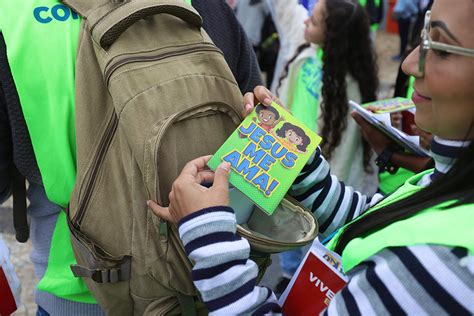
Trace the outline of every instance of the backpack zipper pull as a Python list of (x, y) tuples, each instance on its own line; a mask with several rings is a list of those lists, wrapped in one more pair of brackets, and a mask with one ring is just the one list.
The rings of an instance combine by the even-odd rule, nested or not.
[(159, 228), (160, 241), (164, 243), (168, 241), (168, 228), (167, 221), (160, 219)]

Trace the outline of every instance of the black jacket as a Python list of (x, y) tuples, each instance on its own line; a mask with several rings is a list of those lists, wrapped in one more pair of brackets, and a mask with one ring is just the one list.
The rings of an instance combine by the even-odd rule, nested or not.
[[(4, 38), (0, 32), (0, 204), (3, 198), (8, 197), (10, 179), (9, 178), (9, 169), (13, 163), (29, 182), (41, 183), (41, 178), (32, 147), (30, 139), (8, 63)], [(257, 85), (262, 84), (258, 64), (252, 48), (242, 28), (238, 22), (229, 6), (222, 0), (193, 0), (193, 7), (199, 12), (203, 19), (203, 27), (217, 46), (223, 51), (226, 60), (239, 85), (240, 89), (243, 93), (251, 91)]]

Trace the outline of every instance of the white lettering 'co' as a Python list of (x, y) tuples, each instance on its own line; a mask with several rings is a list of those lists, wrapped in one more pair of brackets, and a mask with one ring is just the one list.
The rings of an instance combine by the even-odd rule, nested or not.
[(315, 286), (319, 288), (319, 290), (323, 293), (325, 293), (326, 297), (331, 300), (335, 295), (335, 293), (329, 289), (329, 287), (324, 284), (320, 279), (311, 272), (310, 273), (310, 282), (315, 284)]

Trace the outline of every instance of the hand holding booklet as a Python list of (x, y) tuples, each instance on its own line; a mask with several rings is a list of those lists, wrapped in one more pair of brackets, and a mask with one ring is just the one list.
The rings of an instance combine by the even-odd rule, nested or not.
[(369, 109), (376, 114), (389, 113), (397, 112), (412, 109), (415, 105), (413, 101), (405, 98), (397, 97), (398, 98), (385, 99), (363, 104), (363, 108)]
[(223, 160), (229, 162), (231, 166), (229, 181), (232, 185), (243, 193), (269, 215), (273, 213), (306, 163), (322, 139), (275, 102), (271, 106), (257, 105), (254, 111), (250, 113), (247, 117), (218, 150), (207, 164), (214, 171)]
[(409, 136), (403, 132), (385, 123), (380, 120), (370, 111), (353, 101), (348, 101), (352, 108), (374, 127), (386, 135), (390, 138), (400, 147), (408, 153), (424, 157), (429, 157), (429, 153), (426, 150), (409, 140)]

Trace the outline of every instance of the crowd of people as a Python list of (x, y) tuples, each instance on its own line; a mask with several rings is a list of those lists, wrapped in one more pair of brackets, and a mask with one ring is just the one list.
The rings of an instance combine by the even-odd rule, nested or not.
[[(125, 21), (145, 11), (174, 14), (192, 27), (192, 16), (199, 15), (205, 32), (222, 54), (241, 94), (241, 120), (254, 110), (262, 112), (275, 101), (284, 107), (309, 128), (322, 137), (322, 141), (287, 193), (315, 216), (319, 229), (317, 243), (339, 258), (348, 283), (328, 300), (322, 315), (371, 314), (447, 314), (474, 315), (474, 149), (474, 39), (474, 0), (397, 0), (392, 17), (399, 22), (400, 50), (393, 60), (401, 62), (394, 95), (409, 98), (415, 103), (414, 121), (408, 121), (407, 113), (391, 113), (392, 126), (420, 136), (420, 146), (429, 152), (429, 158), (408, 153), (350, 108), (349, 99), (361, 104), (376, 101), (379, 89), (378, 62), (373, 41), (388, 9), (384, 0), (234, 0), (177, 1), (178, 13), (155, 8), (136, 9)], [(140, 165), (147, 157), (147, 148), (135, 158), (145, 178), (123, 179), (131, 188), (143, 184), (149, 194), (137, 198), (148, 208), (141, 211), (146, 218), (146, 240), (156, 240), (151, 247), (175, 237), (185, 250), (171, 255), (170, 245), (151, 264), (164, 264), (171, 280), (162, 287), (177, 297), (143, 297), (134, 293), (131, 284), (146, 274), (161, 282), (156, 270), (138, 268), (138, 262), (127, 267), (125, 259), (104, 269), (98, 265), (84, 266), (84, 246), (87, 235), (70, 215), (71, 196), (88, 190), (74, 187), (84, 167), (101, 163), (84, 161), (75, 137), (82, 133), (74, 122), (79, 91), (76, 86), (76, 53), (84, 54), (83, 28), (91, 30), (91, 51), (105, 56), (119, 25), (88, 25), (83, 11), (95, 18), (113, 2), (101, 0), (88, 12), (86, 1), (46, 0), (41, 7), (33, 0), (25, 1), (24, 7), (0, 0), (0, 204), (13, 196), (16, 233), (26, 226), (33, 246), (31, 257), (39, 283), (35, 293), (36, 315), (80, 315), (176, 313), (190, 316), (203, 311), (215, 315), (282, 315), (281, 294), (291, 287), (305, 260), (307, 248), (292, 249), (278, 254), (282, 273), (275, 289), (259, 286), (262, 268), (248, 240), (240, 235), (235, 215), (240, 205), (230, 205), (229, 186), (230, 165), (224, 162), (213, 172), (206, 166), (211, 156), (189, 155), (195, 159), (181, 165), (179, 175), (169, 185), (169, 200), (160, 196), (160, 179), (151, 194), (146, 178), (153, 168)], [(95, 241), (92, 263), (119, 256)], [(135, 303), (130, 309), (116, 310), (124, 305), (123, 292)], [(194, 283), (194, 289), (181, 291), (174, 284)], [(190, 266), (189, 271), (172, 274), (184, 261)], [(175, 144), (163, 141), (176, 154), (180, 136), (178, 131)], [(176, 47), (182, 45), (182, 33), (176, 28)], [(107, 83), (122, 80), (115, 74), (105, 78)], [(96, 62), (86, 70), (108, 68)], [(76, 266), (75, 274), (85, 278), (74, 278), (69, 265)], [(156, 164), (168, 158), (161, 156), (151, 161)], [(130, 274), (130, 285), (119, 285)], [(21, 195), (28, 197), (28, 207), (20, 200)], [(147, 127), (144, 120), (142, 126), (133, 126), (130, 131)], [(204, 91), (182, 91), (202, 96)], [(215, 80), (220, 90), (228, 87)], [(124, 22), (131, 30), (135, 22)], [(157, 154), (168, 149), (157, 146)], [(116, 201), (135, 199), (121, 196)], [(125, 107), (116, 110), (120, 118)], [(169, 257), (181, 260), (169, 263)], [(95, 272), (102, 273), (98, 282)], [(132, 67), (120, 71), (126, 74)], [(120, 232), (128, 227), (115, 228)]]

